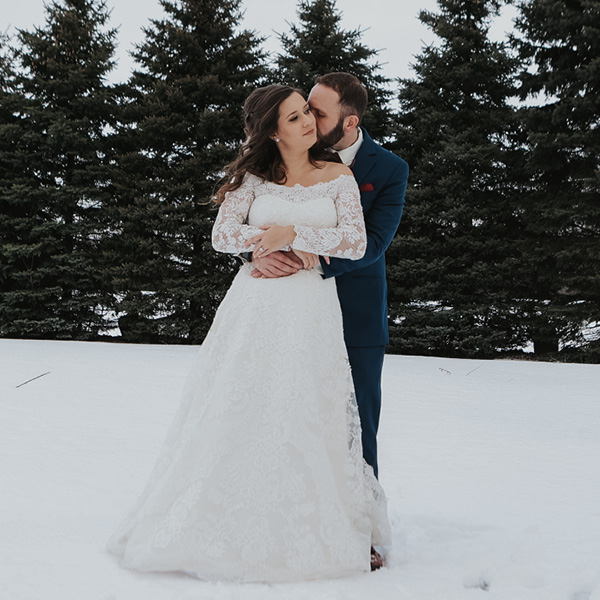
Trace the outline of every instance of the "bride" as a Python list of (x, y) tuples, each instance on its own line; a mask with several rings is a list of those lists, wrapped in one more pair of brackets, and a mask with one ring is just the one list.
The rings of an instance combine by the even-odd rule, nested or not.
[(317, 160), (312, 150), (317, 141), (316, 122), (304, 97), (291, 87), (273, 85), (253, 91), (244, 105), (247, 138), (235, 162), (229, 165), (227, 183), (216, 193), (220, 208), (213, 230), (213, 245), (217, 251), (265, 256), (280, 249), (292, 250), (305, 267), (292, 276), (276, 279), (253, 279), (250, 264), (243, 265), (219, 308), (186, 384), (180, 406), (144, 492), (108, 545), (125, 567), (145, 571), (184, 571), (206, 580), (272, 582), (337, 577), (370, 570), (370, 546), (390, 543), (385, 494), (362, 457), (360, 425), (343, 337), (341, 313), (334, 280), (321, 278), (318, 255), (358, 260), (365, 253), (366, 235), (357, 186), (350, 170), (344, 165)]

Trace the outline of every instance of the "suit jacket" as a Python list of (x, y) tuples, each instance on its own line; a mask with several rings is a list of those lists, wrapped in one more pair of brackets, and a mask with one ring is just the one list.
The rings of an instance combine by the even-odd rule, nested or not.
[(332, 258), (329, 266), (320, 258), (325, 277), (336, 277), (337, 290), (342, 310), (346, 346), (352, 347), (382, 346), (389, 343), (385, 254), (398, 228), (402, 214), (409, 169), (405, 161), (375, 143), (363, 128), (364, 140), (356, 156), (352, 170), (359, 186), (367, 233), (367, 248), (364, 257), (357, 261)]

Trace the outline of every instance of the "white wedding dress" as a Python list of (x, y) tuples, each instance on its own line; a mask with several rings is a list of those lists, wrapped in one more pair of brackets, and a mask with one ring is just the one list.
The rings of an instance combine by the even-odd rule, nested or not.
[[(109, 541), (109, 550), (120, 556), (122, 566), (145, 571), (185, 571), (202, 579), (271, 582), (337, 577), (370, 570), (370, 546), (389, 544), (386, 498), (372, 471), (362, 459), (360, 424), (343, 336), (341, 314), (334, 279), (323, 279), (317, 268), (279, 279), (254, 279), (249, 265), (242, 266), (220, 307), (187, 382), (182, 401), (145, 490), (129, 516)], [(258, 227), (267, 224), (296, 225), (295, 249), (356, 260), (364, 254), (366, 239), (358, 189), (353, 177), (345, 174), (332, 181), (311, 186), (284, 187), (248, 174), (239, 189), (226, 195), (213, 229), (213, 244), (218, 251), (236, 253), (247, 251), (244, 242), (261, 231)]]

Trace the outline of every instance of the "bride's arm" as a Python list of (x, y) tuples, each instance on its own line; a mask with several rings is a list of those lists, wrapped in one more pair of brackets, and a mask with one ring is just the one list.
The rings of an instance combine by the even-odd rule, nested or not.
[(251, 251), (253, 247), (246, 246), (246, 241), (258, 234), (262, 233), (262, 229), (245, 224), (254, 198), (255, 187), (262, 181), (252, 174), (247, 174), (239, 188), (226, 194), (225, 199), (221, 205), (212, 230), (212, 244), (215, 250), (226, 253), (241, 253)]
[(335, 201), (338, 222), (336, 227), (322, 228), (295, 226), (295, 237), (290, 246), (294, 249), (319, 255), (356, 260), (362, 258), (366, 250), (367, 242), (366, 231), (363, 213), (360, 201), (360, 192), (355, 180), (352, 175), (344, 175), (339, 178), (337, 195)]

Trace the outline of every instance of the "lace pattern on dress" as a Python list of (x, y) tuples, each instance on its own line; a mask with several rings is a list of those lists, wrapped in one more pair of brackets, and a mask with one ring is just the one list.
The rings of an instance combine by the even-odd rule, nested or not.
[(221, 206), (213, 228), (212, 240), (214, 249), (221, 252), (236, 253), (254, 250), (254, 245), (246, 246), (245, 241), (262, 232), (261, 229), (247, 224), (248, 213), (255, 198), (260, 195), (271, 193), (289, 202), (296, 203), (314, 199), (316, 194), (333, 198), (337, 216), (337, 225), (333, 227), (323, 227), (295, 226), (296, 237), (291, 248), (317, 254), (356, 260), (362, 258), (366, 250), (367, 238), (358, 187), (352, 175), (342, 175), (328, 182), (321, 182), (311, 186), (300, 186), (288, 187), (264, 181), (253, 174), (247, 174), (240, 188), (227, 194)]
[(247, 240), (263, 231), (259, 228), (245, 224), (249, 210), (255, 196), (255, 188), (263, 181), (253, 174), (246, 174), (240, 187), (236, 191), (226, 193), (225, 199), (221, 205), (212, 230), (212, 243), (215, 250), (226, 253), (238, 253), (252, 251), (254, 246), (245, 246)]
[[(144, 571), (184, 571), (209, 580), (278, 582), (337, 577), (370, 570), (370, 545), (387, 545), (391, 540), (384, 492), (362, 457), (360, 421), (343, 334), (343, 321), (334, 278), (325, 279), (312, 268), (287, 277), (257, 280), (251, 276), (252, 265), (242, 266), (222, 302), (188, 377), (180, 404), (145, 490), (128, 516), (109, 542), (109, 549), (120, 557), (123, 566)], [(236, 252), (247, 237), (262, 223), (300, 224), (317, 233), (344, 222), (344, 204), (351, 204), (353, 181), (349, 176), (307, 188), (284, 188), (249, 175), (243, 187), (228, 196), (213, 231), (217, 247)], [(329, 239), (316, 239), (315, 245), (329, 243)]]
[(388, 545), (390, 537), (385, 494), (362, 456), (360, 421), (343, 336), (341, 315), (334, 281), (309, 271), (272, 281), (251, 278), (250, 267), (242, 267), (221, 306), (188, 379), (179, 408), (149, 482), (134, 510), (112, 538), (108, 548), (123, 558), (123, 566), (143, 570), (183, 570), (209, 580), (258, 581), (290, 581), (341, 576), (369, 570), (370, 545)]
[[(292, 248), (316, 254), (356, 260), (362, 258), (366, 250), (367, 240), (363, 213), (360, 201), (359, 189), (353, 176), (349, 175), (342, 175), (332, 181), (324, 183), (323, 194), (335, 193), (334, 199), (338, 220), (337, 227), (321, 228), (295, 226), (296, 238), (292, 244)], [(328, 189), (332, 184), (336, 184), (334, 189)]]

